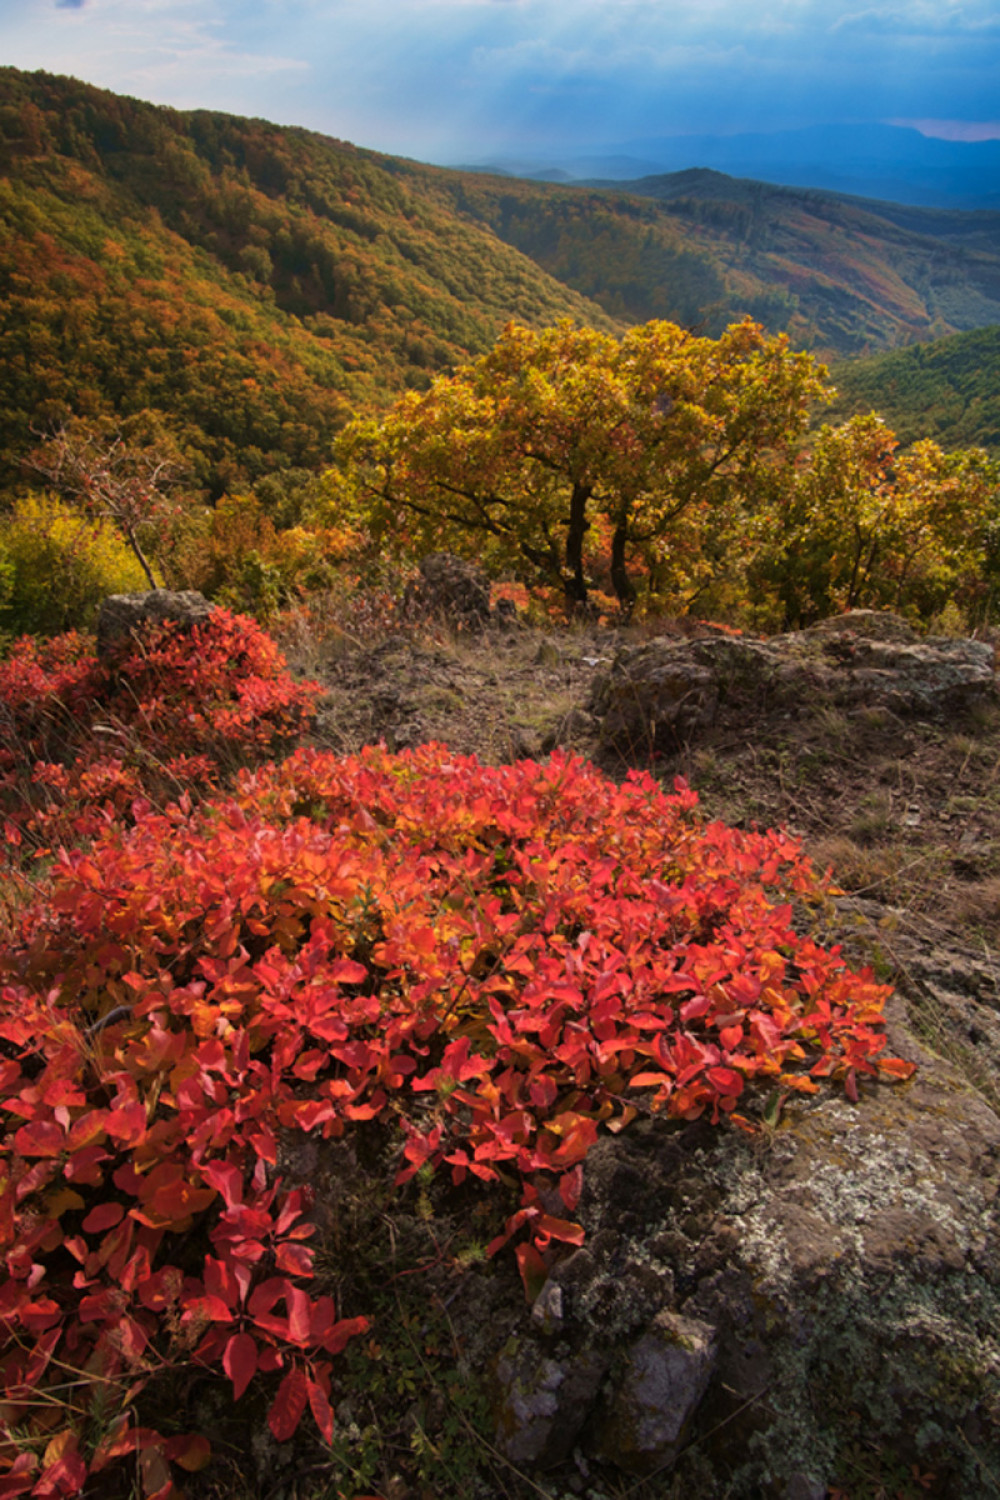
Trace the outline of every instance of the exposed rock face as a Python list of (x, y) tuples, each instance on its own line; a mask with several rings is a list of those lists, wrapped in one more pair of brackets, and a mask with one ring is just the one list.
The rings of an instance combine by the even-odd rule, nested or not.
[[(821, 1497), (845, 1480), (854, 1444), (879, 1454), (886, 1475), (931, 1475), (926, 1493), (941, 1497), (996, 1495), (1000, 1462), (1000, 1121), (951, 1069), (915, 1041), (898, 1000), (890, 1008), (890, 1049), (920, 1062), (920, 1070), (906, 1086), (872, 1086), (856, 1105), (832, 1094), (793, 1104), (772, 1136), (755, 1144), (732, 1130), (654, 1125), (601, 1141), (586, 1160), (580, 1213), (588, 1243), (554, 1270), (561, 1312), (546, 1354), (525, 1316), (526, 1340), (535, 1353), (510, 1369), (497, 1432), (505, 1451), (541, 1466), (558, 1461), (572, 1443), (582, 1455), (637, 1475), (672, 1470), (690, 1500)], [(572, 1378), (587, 1359), (606, 1364), (598, 1392)]]
[(896, 712), (941, 712), (995, 689), (994, 648), (986, 643), (947, 637), (921, 637), (902, 619), (894, 614), (858, 610), (801, 631), (763, 641), (725, 635), (695, 640), (660, 639), (620, 650), (609, 671), (596, 678), (590, 707), (601, 722), (601, 744), (624, 755), (671, 749), (708, 727), (720, 713), (733, 709), (786, 707), (793, 711), (803, 700), (884, 706)]
[(406, 607), (438, 616), (461, 628), (475, 630), (481, 629), (489, 622), (491, 613), (490, 582), (480, 568), (448, 552), (428, 554), (419, 564), (419, 579), (408, 587), (405, 599)]
[(110, 596), (102, 601), (97, 622), (97, 655), (103, 661), (114, 655), (123, 641), (143, 626), (173, 621), (187, 627), (206, 622), (214, 608), (201, 593), (191, 590), (183, 591), (154, 590)]

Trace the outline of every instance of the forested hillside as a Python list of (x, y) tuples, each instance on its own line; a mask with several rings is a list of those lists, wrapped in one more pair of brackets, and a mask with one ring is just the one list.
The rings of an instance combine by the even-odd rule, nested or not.
[(833, 374), (838, 393), (834, 409), (842, 415), (874, 408), (887, 420), (905, 444), (929, 436), (946, 448), (981, 446), (1000, 454), (1000, 327), (989, 327), (842, 365)]
[(277, 466), (322, 464), (334, 432), (356, 408), (377, 406), (402, 388), (489, 346), (507, 318), (540, 325), (563, 316), (602, 322), (601, 310), (558, 284), (482, 228), (463, 222), (385, 170), (376, 156), (302, 131), (202, 112), (184, 116), (61, 78), (0, 71), (0, 357), (4, 370), (0, 441), (7, 478), (37, 429), (69, 417), (124, 416), (148, 408), (165, 412), (202, 484), (218, 494), (239, 474), (252, 479)]
[[(797, 342), (829, 357), (858, 354), (1000, 322), (1000, 214), (929, 209), (842, 197), (834, 193), (736, 179), (699, 169), (617, 185), (608, 202), (629, 203), (637, 194), (657, 202), (657, 223), (665, 217), (714, 250), (731, 289), (742, 288), (751, 299), (754, 286), (765, 286), (776, 305), (786, 307), (787, 322), (772, 325), (787, 327)], [(768, 320), (766, 301), (758, 313), (750, 299), (746, 309)]]
[(0, 410), (3, 476), (12, 481), (32, 436), (75, 414), (89, 420), (158, 411), (185, 453), (197, 485), (215, 496), (285, 466), (320, 467), (345, 420), (488, 348), (506, 320), (542, 327), (564, 316), (605, 330), (660, 317), (713, 335), (746, 313), (823, 357), (851, 356), (1000, 320), (1000, 259), (991, 237), (996, 216), (902, 210), (694, 172), (603, 190), (524, 182), (421, 166), (301, 130), (202, 111), (181, 113), (126, 99), (65, 78), (2, 69), (0, 73), (0, 353), (5, 374)]

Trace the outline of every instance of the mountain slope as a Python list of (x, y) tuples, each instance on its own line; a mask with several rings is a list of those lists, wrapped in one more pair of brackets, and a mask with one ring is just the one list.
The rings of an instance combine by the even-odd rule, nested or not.
[(74, 414), (122, 419), (148, 408), (161, 414), (188, 455), (198, 482), (215, 495), (287, 465), (322, 466), (334, 432), (353, 411), (373, 407), (490, 346), (507, 319), (542, 325), (564, 316), (610, 329), (660, 316), (712, 334), (746, 313), (827, 359), (877, 351), (1000, 321), (1000, 216), (905, 208), (691, 172), (611, 188), (573, 187), (458, 172), (380, 155), (306, 131), (204, 111), (181, 113), (126, 99), (65, 78), (0, 69), (0, 445), (2, 477), (12, 480), (33, 433)]
[(846, 415), (855, 411), (877, 410), (906, 444), (920, 437), (933, 437), (945, 448), (982, 446), (1000, 456), (1000, 327), (990, 327), (840, 365), (833, 376), (838, 392), (833, 415)]
[(0, 406), (0, 447), (12, 462), (39, 429), (72, 415), (123, 417), (147, 407), (167, 413), (203, 483), (217, 493), (241, 475), (252, 478), (274, 466), (322, 463), (334, 430), (357, 408), (371, 406), (490, 345), (507, 319), (543, 325), (564, 316), (611, 326), (599, 308), (560, 285), (485, 229), (435, 205), (385, 169), (376, 155), (299, 130), (203, 112), (181, 115), (60, 78), (3, 69), (0, 80), (0, 355), (5, 374)]
[(655, 200), (662, 213), (713, 251), (730, 286), (762, 284), (794, 306), (788, 325), (796, 339), (832, 357), (860, 353), (1000, 322), (1000, 213), (926, 209), (848, 198), (833, 193), (772, 186), (698, 170), (616, 185), (608, 199), (623, 202), (623, 192)]

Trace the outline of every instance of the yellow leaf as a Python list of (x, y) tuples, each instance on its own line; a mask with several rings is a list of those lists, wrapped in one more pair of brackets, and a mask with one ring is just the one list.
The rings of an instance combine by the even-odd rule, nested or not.
[(85, 1207), (85, 1199), (70, 1187), (62, 1186), (52, 1191), (45, 1199), (45, 1209), (48, 1217), (57, 1219), (65, 1212), (78, 1210)]

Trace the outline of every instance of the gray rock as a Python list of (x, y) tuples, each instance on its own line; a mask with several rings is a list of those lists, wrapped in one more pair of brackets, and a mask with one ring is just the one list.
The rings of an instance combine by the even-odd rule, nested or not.
[(594, 1455), (628, 1473), (646, 1474), (669, 1467), (675, 1462), (685, 1430), (704, 1395), (715, 1364), (717, 1345), (715, 1328), (704, 1322), (664, 1310), (655, 1318), (647, 1331), (627, 1349), (622, 1366), (598, 1419)]
[(609, 1361), (607, 1356), (592, 1348), (554, 1358), (529, 1339), (513, 1338), (500, 1353), (493, 1369), (496, 1392), (497, 1445), (511, 1463), (546, 1469), (568, 1458), (588, 1419)]
[(806, 630), (764, 640), (717, 635), (697, 640), (658, 639), (619, 651), (609, 670), (596, 676), (589, 708), (600, 721), (602, 746), (629, 757), (673, 748), (708, 728), (722, 712), (796, 707), (803, 700), (884, 706), (896, 712), (939, 713), (995, 690), (994, 650), (988, 643), (944, 637), (920, 637), (903, 619), (890, 613), (854, 611)]
[[(691, 1464), (711, 1465), (715, 1493), (751, 1500), (768, 1493), (843, 1484), (858, 1437), (906, 1471), (916, 1464), (937, 1474), (940, 1496), (997, 1495), (990, 1476), (1000, 1471), (1000, 1120), (954, 1070), (915, 1040), (899, 998), (888, 1009), (889, 1051), (919, 1062), (919, 1072), (905, 1085), (863, 1085), (858, 1105), (833, 1092), (790, 1105), (778, 1128), (756, 1146), (733, 1133), (701, 1125), (601, 1141), (587, 1159), (579, 1217), (610, 1269), (636, 1259), (673, 1267), (677, 1288), (672, 1310), (718, 1331), (715, 1372), (703, 1399), (690, 1414)], [(632, 1467), (627, 1440), (607, 1438), (602, 1425), (600, 1455), (622, 1467)], [(634, 1410), (606, 1398), (627, 1436), (637, 1426)], [(689, 1455), (681, 1453), (678, 1484), (683, 1485)], [(587, 1284), (591, 1299), (600, 1294), (600, 1275)], [(669, 1463), (671, 1439), (665, 1433), (662, 1447)]]
[(207, 622), (215, 607), (198, 591), (157, 590), (109, 596), (102, 601), (97, 622), (97, 655), (100, 660), (106, 661), (115, 655), (134, 634), (151, 625), (175, 622), (186, 628)]

